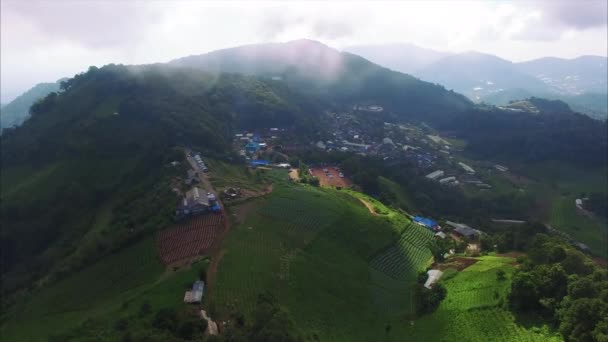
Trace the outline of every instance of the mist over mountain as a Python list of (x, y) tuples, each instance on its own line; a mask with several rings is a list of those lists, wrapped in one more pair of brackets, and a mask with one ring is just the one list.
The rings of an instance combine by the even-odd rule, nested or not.
[(359, 55), (375, 63), (386, 67), (393, 70), (408, 74), (415, 75), (421, 69), (437, 61), (442, 58), (450, 55), (451, 53), (437, 51), (417, 46), (413, 44), (405, 43), (396, 43), (392, 44), (356, 45), (347, 47), (342, 50), (344, 51)]
[(318, 42), (309, 40), (297, 40), (285, 43), (261, 44), (231, 48), (196, 56), (191, 56), (171, 61), (169, 65), (194, 67), (210, 72), (221, 72), (244, 73), (272, 79), (277, 82), (283, 82), (290, 87), (296, 87), (302, 92), (332, 102), (354, 104), (375, 104), (380, 103), (388, 109), (396, 111), (400, 115), (422, 118), (440, 114), (452, 113), (468, 109), (472, 104), (463, 96), (447, 90), (442, 86), (422, 81), (412, 76), (393, 71), (350, 53), (342, 52)]
[(550, 90), (541, 80), (520, 71), (514, 63), (492, 55), (472, 52), (453, 55), (443, 58), (418, 71), (416, 75), (422, 79), (445, 85), (449, 89), (453, 89), (464, 94), (477, 102), (484, 96), (504, 89), (519, 88), (523, 85), (533, 92), (545, 92)]
[(573, 59), (568, 59), (549, 57), (537, 59), (525, 62), (517, 63), (517, 69), (535, 77), (545, 82), (548, 86), (565, 95), (578, 95), (584, 93), (608, 93), (608, 57), (594, 56), (583, 56)]
[(438, 83), (465, 95), (476, 102), (482, 101), (498, 105), (506, 104), (510, 101), (524, 99), (532, 96), (564, 100), (575, 110), (600, 119), (608, 117), (606, 106), (608, 73), (607, 68), (607, 57), (595, 56), (586, 56), (570, 59), (547, 57), (516, 63), (488, 54), (473, 52), (451, 54), (418, 47), (410, 44), (392, 44), (355, 47), (346, 49), (374, 62), (400, 72), (408, 73), (427, 81)]

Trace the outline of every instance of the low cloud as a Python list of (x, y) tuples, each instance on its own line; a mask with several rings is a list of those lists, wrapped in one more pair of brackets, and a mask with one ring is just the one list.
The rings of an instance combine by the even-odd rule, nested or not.
[(571, 28), (581, 30), (600, 27), (604, 27), (607, 25), (608, 7), (608, 2), (604, 0), (569, 1), (565, 0), (552, 0), (550, 1), (544, 1), (540, 3), (540, 7), (546, 16), (547, 22), (555, 24), (562, 25), (567, 28)]
[(3, 1), (3, 17), (16, 17), (20, 20), (26, 22), (37, 31), (37, 34), (50, 40), (63, 40), (89, 48), (101, 48), (124, 47), (135, 43), (144, 36), (149, 25), (159, 18), (160, 13), (154, 11), (152, 6), (147, 6), (142, 2), (102, 1)]

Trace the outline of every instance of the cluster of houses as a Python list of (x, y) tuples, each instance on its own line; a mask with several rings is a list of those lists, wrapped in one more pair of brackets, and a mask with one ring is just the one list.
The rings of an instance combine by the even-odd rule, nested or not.
[(178, 205), (176, 209), (176, 217), (180, 218), (199, 215), (209, 212), (218, 212), (222, 209), (218, 203), (215, 195), (209, 192), (205, 192), (197, 186), (195, 186), (189, 190)]
[(459, 183), (455, 176), (451, 176), (445, 177), (445, 172), (442, 170), (437, 170), (432, 172), (425, 176), (428, 179), (432, 180), (437, 181), (441, 184), (450, 185), (458, 185)]
[(206, 165), (202, 159), (201, 155), (199, 153), (191, 152), (192, 156), (198, 167), (198, 168), (204, 172), (208, 172), (208, 169)]
[(235, 142), (238, 147), (240, 145), (239, 154), (249, 160), (255, 156), (258, 151), (265, 150), (268, 146), (268, 142), (279, 138), (279, 136), (284, 132), (278, 128), (261, 129), (259, 132), (244, 132), (235, 134)]

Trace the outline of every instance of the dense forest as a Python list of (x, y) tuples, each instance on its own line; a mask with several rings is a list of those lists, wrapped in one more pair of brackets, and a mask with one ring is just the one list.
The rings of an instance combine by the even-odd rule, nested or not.
[(2, 106), (0, 113), (0, 131), (4, 128), (8, 128), (20, 125), (28, 118), (30, 114), (29, 111), (31, 106), (35, 103), (48, 95), (48, 94), (59, 90), (61, 80), (54, 83), (39, 83), (12, 101)]

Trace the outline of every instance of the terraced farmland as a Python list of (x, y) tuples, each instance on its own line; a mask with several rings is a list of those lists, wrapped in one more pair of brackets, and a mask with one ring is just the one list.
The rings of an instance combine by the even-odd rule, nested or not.
[(225, 227), (225, 220), (223, 214), (207, 214), (192, 218), (182, 223), (166, 229), (158, 233), (156, 239), (160, 257), (164, 264), (168, 264), (202, 255), (208, 252), (216, 238)]
[[(509, 342), (514, 341), (562, 341), (561, 336), (544, 325), (530, 327), (519, 324), (511, 312), (504, 308), (507, 293), (510, 286), (510, 278), (515, 268), (512, 264), (515, 259), (500, 257), (487, 256), (478, 258), (478, 262), (463, 270), (454, 277), (442, 282), (449, 292), (437, 311), (416, 321), (413, 326), (409, 327), (407, 333), (412, 341), (468, 341), (472, 342), (499, 341)], [(507, 279), (502, 281), (497, 280), (496, 273), (499, 269), (507, 273)]]
[(352, 197), (350, 192), (306, 186), (275, 183), (274, 192), (266, 198), (256, 200), (259, 209), (249, 214), (242, 224), (231, 227), (231, 231), (223, 245), (224, 253), (218, 267), (217, 279), (213, 291), (212, 303), (224, 317), (235, 311), (241, 312), (248, 318), (259, 293), (272, 292), (290, 312), (307, 339), (339, 341), (370, 341), (385, 333), (386, 324), (391, 324), (395, 332), (403, 329), (402, 320), (411, 310), (410, 282), (393, 278), (370, 267), (370, 260), (396, 241), (410, 250), (405, 252), (405, 258), (413, 258), (409, 264), (416, 270), (430, 258), (430, 252), (424, 252), (425, 239), (429, 239), (432, 235), (417, 227), (406, 227), (395, 222), (410, 222), (405, 216), (386, 207), (387, 215), (374, 215), (356, 198)]
[(410, 224), (402, 233), (400, 239), (375, 256), (370, 263), (371, 267), (397, 280), (410, 280), (415, 278), (417, 273), (422, 270), (428, 264), (432, 257), (429, 245), (434, 235), (431, 231), (416, 224)]

